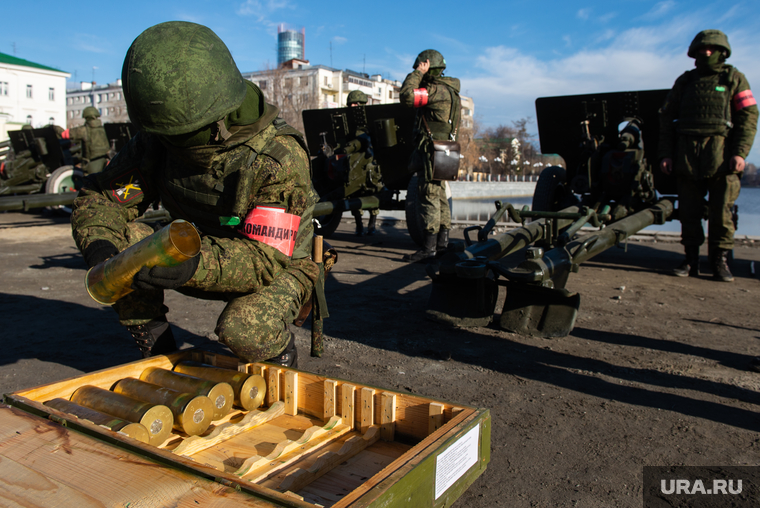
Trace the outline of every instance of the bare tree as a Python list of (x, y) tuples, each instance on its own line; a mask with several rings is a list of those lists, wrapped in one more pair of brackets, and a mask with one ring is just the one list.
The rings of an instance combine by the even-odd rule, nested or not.
[(480, 156), (480, 149), (476, 140), (479, 134), (480, 126), (478, 119), (474, 118), (471, 127), (461, 128), (458, 135), (458, 140), (460, 144), (460, 152), (463, 157), (460, 162), (460, 169), (464, 171), (469, 177), (473, 172), (478, 163), (478, 159)]
[(280, 67), (265, 69), (260, 78), (267, 81), (266, 94), (267, 101), (278, 106), (282, 117), (289, 125), (303, 133), (304, 127), (302, 117), (302, 112), (307, 109), (314, 109), (318, 107), (317, 94), (313, 92), (312, 82), (316, 79), (308, 71), (284, 69)]

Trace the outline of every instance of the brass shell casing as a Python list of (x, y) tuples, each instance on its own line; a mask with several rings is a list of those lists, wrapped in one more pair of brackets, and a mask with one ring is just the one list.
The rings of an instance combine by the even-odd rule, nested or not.
[(43, 404), (63, 412), (71, 414), (81, 419), (87, 420), (95, 424), (107, 427), (113, 431), (124, 434), (137, 440), (144, 443), (149, 443), (150, 435), (148, 431), (142, 424), (126, 421), (88, 407), (82, 406), (61, 398), (57, 398), (48, 401)]
[(201, 434), (207, 430), (212, 420), (214, 409), (214, 405), (208, 397), (189, 393), (184, 393), (133, 378), (126, 378), (117, 382), (114, 386), (114, 392), (119, 393), (140, 400), (156, 404), (162, 404), (168, 407), (174, 416), (174, 428), (188, 435), (192, 436)]
[(174, 418), (170, 409), (164, 405), (154, 404), (136, 399), (117, 393), (90, 385), (85, 385), (76, 390), (71, 397), (71, 402), (132, 422), (142, 424), (148, 431), (150, 435), (149, 444), (157, 446), (163, 443), (170, 435), (174, 422)]
[(214, 405), (212, 420), (219, 420), (230, 412), (234, 399), (234, 392), (230, 384), (200, 378), (161, 368), (149, 367), (140, 374), (140, 380), (177, 391), (208, 396)]
[(220, 368), (195, 362), (180, 362), (174, 367), (174, 371), (200, 378), (220, 382), (225, 382), (232, 386), (235, 396), (235, 405), (246, 410), (252, 410), (258, 408), (262, 403), (266, 394), (266, 383), (261, 376), (227, 369)]
[(165, 266), (176, 266), (199, 254), (201, 246), (200, 235), (192, 224), (183, 220), (175, 220), (170, 224), (107, 260), (91, 268), (86, 274), (85, 285), (89, 295), (98, 303), (111, 305), (134, 290), (130, 287), (134, 276), (142, 267)]

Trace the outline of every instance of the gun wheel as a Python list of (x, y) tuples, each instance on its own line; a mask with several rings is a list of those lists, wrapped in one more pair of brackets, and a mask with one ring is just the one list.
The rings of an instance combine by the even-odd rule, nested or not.
[(422, 221), (419, 201), (418, 196), (418, 175), (416, 172), (410, 179), (408, 184), (405, 203), (405, 218), (407, 223), (407, 227), (411, 238), (418, 246), (422, 246), (424, 237), (424, 226)]
[[(66, 166), (62, 166), (52, 172), (45, 185), (45, 193), (50, 194), (54, 194), (70, 192), (77, 193), (75, 182), (83, 177), (83, 171), (70, 165)], [(71, 205), (57, 205), (48, 207), (48, 210), (65, 213), (70, 215), (72, 211)]]

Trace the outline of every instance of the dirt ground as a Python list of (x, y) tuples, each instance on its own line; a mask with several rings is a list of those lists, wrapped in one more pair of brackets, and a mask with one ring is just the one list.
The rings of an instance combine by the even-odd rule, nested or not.
[[(347, 221), (329, 241), (339, 250), (339, 260), (326, 284), (330, 318), (325, 322), (326, 352), (322, 359), (308, 357), (309, 329), (298, 329), (300, 369), (490, 409), (493, 420), (491, 461), (486, 472), (455, 504), (460, 507), (531, 506), (638, 507), (642, 505), (642, 468), (646, 465), (760, 465), (760, 374), (746, 370), (749, 360), (760, 353), (759, 280), (750, 275), (750, 261), (760, 261), (760, 249), (748, 242), (736, 247), (733, 285), (702, 278), (675, 278), (664, 273), (679, 263), (681, 247), (673, 242), (629, 242), (627, 251), (614, 247), (585, 264), (569, 278), (568, 289), (581, 293), (581, 307), (575, 328), (568, 337), (549, 339), (520, 336), (500, 330), (496, 321), (486, 328), (456, 329), (424, 319), (431, 284), (423, 265), (407, 265), (399, 259), (414, 248), (402, 223), (384, 223), (373, 237), (355, 237)], [(135, 360), (139, 355), (127, 332), (118, 326), (115, 312), (90, 300), (84, 289), (85, 264), (70, 238), (68, 219), (32, 213), (0, 213), (0, 336), (4, 350), (0, 360), (0, 394)], [(185, 345), (219, 349), (213, 331), (221, 303), (193, 300), (171, 291), (166, 297), (176, 337)], [(497, 306), (497, 319), (504, 299), (504, 288)], [(462, 239), (462, 229), (453, 231), (453, 239)]]

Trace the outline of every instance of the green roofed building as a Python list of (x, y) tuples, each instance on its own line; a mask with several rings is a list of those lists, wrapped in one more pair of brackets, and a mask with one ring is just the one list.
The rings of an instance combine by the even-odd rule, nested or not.
[(0, 52), (0, 140), (8, 139), (7, 131), (20, 129), (23, 124), (30, 124), (35, 128), (51, 124), (66, 125), (66, 81), (70, 74), (59, 69), (33, 62)]

